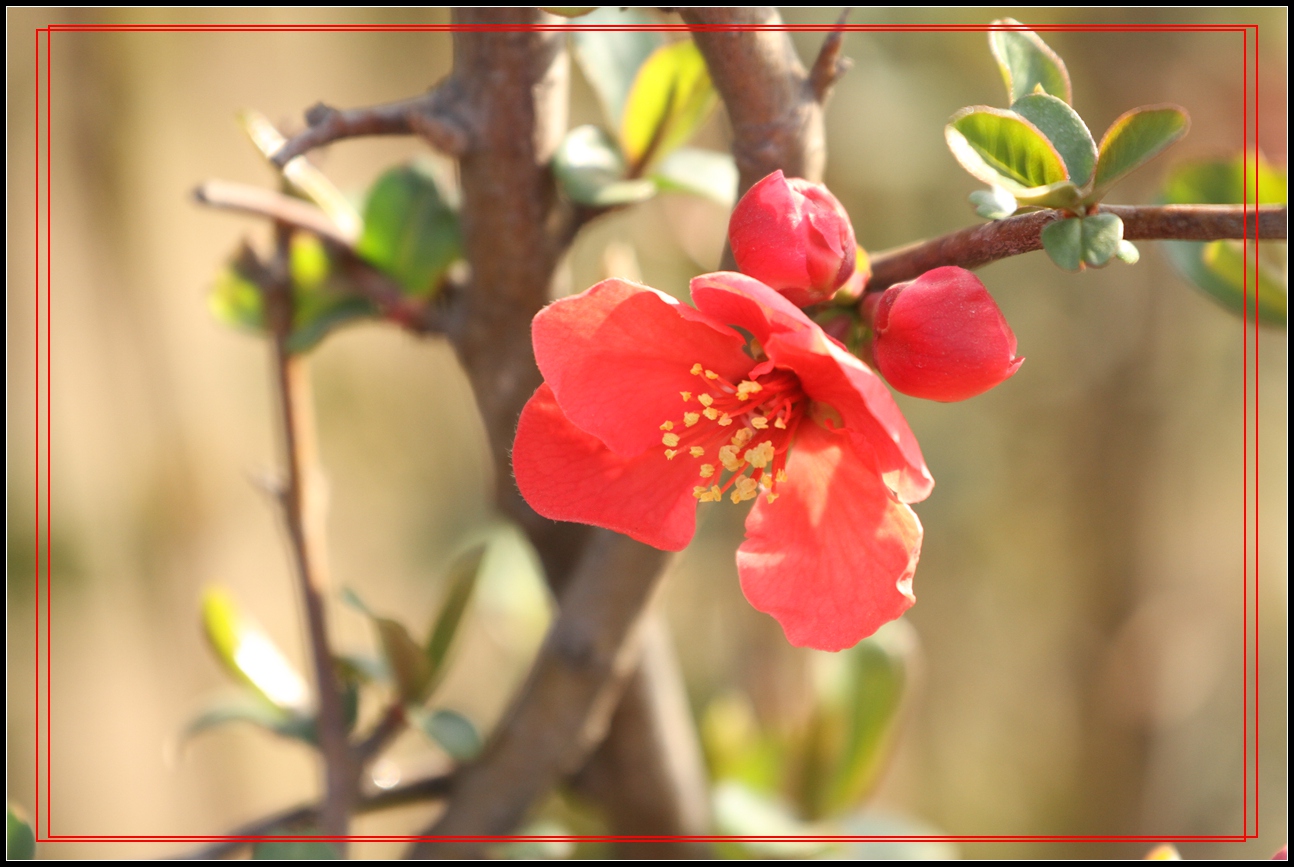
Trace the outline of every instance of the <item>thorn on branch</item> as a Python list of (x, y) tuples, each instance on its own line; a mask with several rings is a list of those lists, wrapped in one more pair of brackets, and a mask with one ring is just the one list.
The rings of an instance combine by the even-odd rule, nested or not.
[(820, 104), (824, 103), (834, 85), (852, 66), (852, 60), (841, 56), (844, 32), (842, 28), (853, 9), (847, 7), (842, 12), (835, 25), (836, 29), (825, 39), (809, 73), (809, 84), (815, 99)]
[(468, 130), (457, 109), (461, 89), (452, 77), (422, 96), (384, 105), (341, 110), (319, 102), (306, 111), (307, 129), (289, 139), (271, 160), (281, 169), (292, 159), (314, 149), (340, 140), (365, 136), (419, 134), (433, 146), (447, 155), (457, 157), (466, 152), (469, 142)]

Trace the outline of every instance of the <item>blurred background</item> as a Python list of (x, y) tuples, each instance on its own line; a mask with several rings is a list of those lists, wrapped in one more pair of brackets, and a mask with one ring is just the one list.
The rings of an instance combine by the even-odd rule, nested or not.
[[(272, 186), (275, 179), (234, 121), (239, 109), (255, 108), (289, 131), (315, 101), (352, 107), (421, 93), (451, 68), (450, 37), (433, 33), (55, 33), (53, 42), (52, 813), (55, 834), (212, 834), (311, 796), (319, 785), (309, 752), (247, 726), (224, 727), (176, 748), (184, 723), (227, 685), (198, 628), (202, 589), (224, 585), (305, 671), (299, 614), (278, 514), (255, 480), (278, 467), (267, 343), (214, 322), (205, 298), (216, 271), (242, 237), (266, 238), (255, 222), (197, 208), (188, 192), (209, 177)], [(1148, 241), (1139, 264), (1074, 275), (1058, 271), (1040, 252), (996, 264), (980, 272), (1014, 329), (1027, 364), (990, 394), (952, 406), (899, 398), (938, 485), (917, 510), (927, 531), (909, 621), (919, 643), (918, 676), (896, 748), (871, 805), (949, 834), (1241, 834), (1242, 823), (1242, 330), (1240, 321), (1185, 285)], [(442, 571), (454, 550), (487, 532), (496, 541), (443, 699), (489, 729), (524, 672), (545, 629), (549, 606), (526, 545), (497, 523), (489, 502), (491, 472), (470, 389), (447, 345), (368, 323), (331, 336), (313, 356), (322, 452), (331, 490), (330, 549), (334, 579), (420, 631), (442, 593)], [(943, 142), (943, 124), (961, 106), (1005, 102), (984, 33), (850, 33), (844, 50), (855, 62), (828, 106), (828, 185), (849, 209), (861, 244), (875, 251), (976, 223), (965, 196), (979, 185), (956, 165)], [(19, 9), (9, 12), (8, 568), (8, 791), (11, 802), (33, 807), (33, 138), (33, 29), (50, 23), (415, 23), (448, 21), (446, 10), (132, 12)], [(1188, 108), (1193, 127), (1184, 141), (1118, 187), (1110, 202), (1149, 203), (1171, 164), (1240, 151), (1242, 45), (1238, 33), (1045, 33), (1072, 72), (1075, 106), (1096, 131), (1133, 106), (1170, 101)], [(788, 647), (777, 625), (742, 600), (734, 565), (745, 509), (703, 507), (696, 541), (673, 561), (663, 600), (696, 715), (717, 697), (743, 694), (762, 726), (792, 726), (805, 709), (811, 653)], [(1262, 330), (1260, 340), (1261, 839), (1244, 844), (1180, 845), (1188, 857), (1269, 857), (1286, 837), (1286, 347), (1284, 331)], [(701, 199), (666, 195), (586, 229), (564, 267), (562, 291), (580, 291), (599, 278), (606, 249), (631, 250), (647, 283), (673, 293), (719, 262), (727, 214)], [(851, 23), (983, 23), (1008, 15), (1029, 23), (1258, 23), (1261, 37), (1259, 144), (1275, 164), (1286, 165), (1286, 10), (1278, 10), (854, 10)], [(315, 160), (344, 191), (360, 194), (388, 165), (428, 151), (414, 139), (374, 139), (335, 145)], [(963, 857), (1140, 857), (1150, 845), (960, 844)], [(164, 856), (182, 847), (138, 844), (41, 844), (42, 857)], [(431, 807), (413, 807), (359, 820), (357, 833), (407, 833), (424, 824)], [(408, 734), (391, 753), (406, 776), (445, 764), (426, 741)], [(335, 634), (346, 648), (374, 644), (363, 617), (334, 605)], [(572, 124), (600, 121), (590, 87), (573, 71)], [(835, 9), (789, 11), (789, 22), (830, 24)], [(720, 111), (699, 143), (723, 149), (727, 135)], [(822, 36), (796, 34), (802, 57), (812, 60)], [(394, 844), (363, 844), (355, 855), (392, 856)]]

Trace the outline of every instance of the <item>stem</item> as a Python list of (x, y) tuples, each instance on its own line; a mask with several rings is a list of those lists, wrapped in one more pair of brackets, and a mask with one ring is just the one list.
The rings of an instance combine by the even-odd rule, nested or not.
[[(867, 285), (868, 293), (880, 291), (896, 283), (912, 280), (935, 267), (954, 265), (973, 270), (998, 260), (1042, 249), (1040, 232), (1049, 224), (1064, 217), (1060, 211), (1047, 210), (1016, 216), (971, 227), (934, 239), (875, 254), (872, 258), (873, 273)], [(1177, 240), (1204, 241), (1261, 237), (1265, 240), (1286, 240), (1287, 206), (1197, 205), (1169, 205), (1165, 206), (1100, 206), (1099, 212), (1116, 214), (1124, 221), (1124, 238), (1131, 240)]]
[(320, 832), (332, 836), (347, 834), (349, 815), (358, 790), (358, 769), (350, 754), (340, 688), (336, 675), (326, 621), (324, 593), (328, 585), (324, 528), (324, 498), (320, 485), (310, 383), (305, 359), (287, 350), (294, 307), (287, 275), (286, 250), (290, 227), (277, 224), (278, 252), (274, 265), (276, 278), (266, 292), (267, 312), (273, 335), (276, 386), (278, 392), (284, 453), (287, 464), (287, 481), (281, 498), (306, 616), (312, 666), (318, 699), (317, 733), (325, 771), (325, 799), (320, 814)]

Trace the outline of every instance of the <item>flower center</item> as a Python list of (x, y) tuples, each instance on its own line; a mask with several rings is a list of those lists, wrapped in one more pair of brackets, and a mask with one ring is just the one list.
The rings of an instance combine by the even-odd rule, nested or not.
[(768, 360), (751, 369), (747, 379), (735, 385), (698, 362), (690, 370), (700, 381), (696, 391), (681, 391), (682, 401), (687, 404), (681, 420), (668, 420), (661, 425), (666, 458), (686, 457), (698, 462), (699, 483), (692, 494), (701, 502), (718, 501), (728, 492), (733, 503), (754, 499), (762, 486), (770, 503), (777, 499), (776, 485), (786, 479), (785, 462), (797, 429), (810, 404), (795, 373), (774, 368)]

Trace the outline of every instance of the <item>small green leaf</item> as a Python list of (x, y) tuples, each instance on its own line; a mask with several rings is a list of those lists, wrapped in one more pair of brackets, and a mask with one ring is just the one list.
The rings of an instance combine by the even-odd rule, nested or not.
[[(358, 238), (362, 225), (360, 216), (346, 198), (326, 176), (303, 156), (298, 156), (289, 161), (282, 169), (282, 175), (297, 192), (312, 200), (327, 214), (342, 233), (349, 239)], [(287, 140), (265, 116), (255, 111), (247, 110), (238, 115), (239, 122), (258, 149), (267, 160), (280, 150)]]
[(342, 599), (347, 604), (369, 617), (377, 632), (385, 663), (402, 701), (415, 705), (422, 702), (426, 697), (434, 671), (425, 651), (411, 636), (407, 629), (398, 621), (378, 615), (371, 610), (351, 588), (342, 588)]
[[(729, 780), (720, 783), (713, 788), (712, 801), (715, 829), (721, 834), (737, 837), (811, 837), (824, 833), (820, 827), (799, 820), (788, 805), (772, 796), (754, 791), (738, 782)], [(788, 858), (811, 858), (825, 852), (827, 844), (815, 841), (797, 842), (764, 842), (756, 841), (742, 841), (733, 847), (733, 857)]]
[(1136, 246), (1129, 241), (1125, 240), (1120, 240), (1115, 256), (1127, 264), (1136, 264), (1140, 258), (1140, 252)]
[(655, 168), (652, 178), (662, 190), (691, 193), (708, 198), (730, 209), (735, 203), (738, 180), (738, 172), (731, 154), (708, 150), (686, 147), (680, 147), (664, 158)]
[(1077, 218), (1069, 218), (1054, 222), (1044, 227), (1040, 234), (1040, 239), (1047, 254), (1057, 266), (1068, 271), (1080, 271), (1083, 263), (1082, 232), (1081, 220)]
[(313, 719), (302, 712), (279, 707), (268, 702), (257, 694), (236, 698), (218, 700), (192, 718), (180, 734), (179, 739), (182, 743), (208, 730), (236, 722), (245, 722), (270, 731), (281, 736), (310, 743), (315, 743), (315, 724)]
[(1099, 146), (1092, 193), (1086, 198), (1096, 202), (1111, 185), (1152, 158), (1186, 134), (1189, 128), (1189, 118), (1185, 111), (1175, 106), (1151, 106), (1134, 109), (1120, 116), (1105, 133)]
[(433, 177), (415, 163), (396, 167), (385, 172), (370, 189), (364, 209), (364, 227), (355, 249), (359, 255), (394, 278), (410, 296), (429, 299), (436, 294), (450, 265), (462, 255), (458, 217), (443, 197)]
[(208, 299), (209, 308), (213, 316), (223, 324), (246, 330), (262, 331), (266, 328), (263, 294), (261, 290), (242, 266), (241, 257), (237, 257), (222, 268), (218, 274)]
[(445, 752), (457, 761), (463, 762), (473, 760), (480, 752), (483, 745), (481, 738), (474, 724), (465, 716), (455, 711), (443, 708), (431, 713), (417, 714), (415, 720), (423, 732), (443, 748)]
[[(580, 30), (571, 34), (574, 57), (585, 78), (597, 94), (607, 120), (613, 128), (619, 129), (625, 103), (638, 71), (646, 60), (664, 42), (661, 34), (644, 30), (612, 30), (604, 31)], [(652, 19), (639, 10), (614, 7), (602, 7), (588, 16), (581, 24), (614, 27), (618, 26), (651, 25)]]
[(554, 173), (563, 191), (573, 202), (593, 207), (613, 207), (637, 203), (651, 198), (657, 191), (656, 183), (648, 178), (626, 179), (627, 167), (616, 143), (602, 129), (586, 124), (570, 131), (560, 144), (553, 158)]
[[(1270, 324), (1283, 324), (1286, 318), (1286, 293), (1282, 273), (1251, 253), (1248, 258), (1249, 278), (1247, 291), (1256, 304), (1259, 317)], [(1242, 296), (1244, 291), (1246, 261), (1244, 244), (1235, 240), (1212, 241), (1204, 246), (1203, 261), (1210, 270), (1233, 287), (1240, 287)]]
[(631, 169), (644, 167), (660, 159), (688, 140), (707, 118), (718, 102), (704, 59), (691, 39), (661, 46), (641, 65), (626, 101), (620, 128), (620, 143)]
[[(1062, 59), (1033, 30), (999, 29), (989, 31), (990, 48), (998, 64), (1006, 85), (1009, 102), (1013, 103), (1039, 89), (1068, 103), (1072, 102), (1070, 78)], [(992, 22), (991, 27), (1021, 27), (1021, 23), (1010, 17)]]
[(1163, 202), (1170, 204), (1284, 204), (1287, 200), (1287, 179), (1285, 171), (1273, 166), (1259, 152), (1251, 151), (1246, 159), (1238, 156), (1234, 159), (1188, 163), (1173, 167), (1164, 185)]
[(288, 350), (297, 353), (308, 351), (333, 330), (350, 321), (375, 315), (377, 311), (372, 303), (354, 292), (345, 278), (336, 271), (331, 257), (323, 243), (313, 234), (298, 231), (291, 239), (289, 257), (293, 296), (293, 331), (288, 340)]
[(947, 142), (955, 157), (968, 172), (985, 183), (1005, 188), (1020, 200), (1038, 194), (1039, 189), (1069, 181), (1063, 160), (1057, 150), (1033, 124), (1012, 111), (980, 106), (963, 109), (955, 114), (946, 128)]
[(476, 585), (488, 549), (484, 543), (470, 549), (454, 561), (448, 573), (448, 591), (432, 627), (426, 646), (426, 659), (431, 670), (429, 690), (443, 677), (448, 654)]
[(1060, 155), (1067, 169), (1068, 177), (1076, 186), (1083, 187), (1091, 180), (1097, 157), (1097, 147), (1089, 130), (1079, 115), (1064, 101), (1049, 94), (1030, 94), (1020, 98), (1011, 107), (1012, 111), (1022, 116), (1040, 130)]
[(1015, 198), (1006, 190), (1001, 187), (994, 186), (987, 190), (978, 190), (971, 193), (969, 197), (971, 203), (979, 216), (995, 220), (1003, 219), (1012, 215), (1019, 207)]
[(7, 810), (7, 860), (32, 860), (35, 856), (35, 835), (31, 825), (21, 810), (10, 804)]
[(202, 609), (204, 632), (218, 659), (231, 676), (250, 687), (268, 704), (286, 710), (303, 710), (308, 704), (308, 694), (305, 682), (263, 630), (239, 610), (231, 595), (221, 587), (211, 587), (204, 594)]
[(1124, 226), (1121, 219), (1116, 215), (1107, 212), (1088, 216), (1081, 219), (1081, 234), (1082, 256), (1085, 264), (1094, 267), (1104, 267), (1117, 252), (1123, 235)]
[[(337, 847), (329, 841), (292, 840), (259, 842), (254, 845), (251, 856), (253, 860), (338, 860), (340, 856)], [(313, 830), (301, 832), (284, 832), (284, 836), (303, 837), (318, 836), (318, 832)]]

